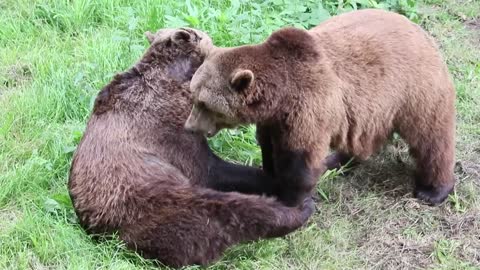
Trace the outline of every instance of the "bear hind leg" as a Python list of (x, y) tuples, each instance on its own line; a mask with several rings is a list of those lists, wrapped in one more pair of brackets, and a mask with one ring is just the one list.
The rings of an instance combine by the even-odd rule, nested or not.
[(410, 151), (416, 160), (417, 166), (417, 171), (415, 177), (415, 189), (414, 193), (415, 197), (432, 205), (436, 205), (442, 203), (454, 189), (455, 180), (453, 172), (454, 168), (454, 140), (452, 132), (446, 132), (446, 134), (430, 135), (430, 137), (424, 136), (420, 136), (414, 139), (406, 140), (410, 145)]

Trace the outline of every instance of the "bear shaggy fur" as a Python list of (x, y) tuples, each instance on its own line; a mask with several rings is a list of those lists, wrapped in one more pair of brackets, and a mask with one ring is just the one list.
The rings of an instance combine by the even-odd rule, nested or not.
[(203, 136), (185, 131), (183, 126), (192, 105), (191, 95), (188, 85), (193, 73), (203, 61), (205, 49), (212, 45), (208, 35), (196, 30), (183, 28), (159, 30), (156, 35), (148, 34), (151, 45), (139, 62), (126, 72), (117, 75), (98, 95), (84, 135), (74, 155), (69, 178), (69, 191), (81, 224), (88, 232), (96, 234), (118, 232), (120, 237), (129, 247), (138, 251), (146, 257), (157, 259), (164, 264), (176, 267), (193, 264), (205, 265), (217, 259), (226, 248), (238, 242), (285, 235), (305, 223), (314, 210), (313, 200), (309, 199), (300, 207), (286, 207), (276, 200), (257, 195), (248, 195), (235, 192), (220, 192), (213, 189), (240, 189), (254, 194), (259, 188), (258, 184), (265, 176), (262, 170), (227, 163), (213, 154)]
[[(416, 158), (417, 166), (415, 196), (431, 204), (437, 204), (443, 201), (454, 187), (455, 123), (455, 91), (446, 66), (433, 40), (426, 32), (403, 16), (390, 12), (378, 10), (362, 10), (339, 15), (308, 31), (292, 28), (286, 28), (276, 31), (264, 43), (230, 48), (213, 48), (202, 65), (193, 76), (191, 83), (195, 104), (185, 125), (185, 129), (202, 132), (212, 137), (219, 129), (249, 123), (257, 123), (257, 138), (262, 150), (264, 169), (277, 180), (276, 194), (288, 205), (296, 205), (311, 192), (319, 176), (327, 169), (339, 164), (353, 156), (359, 161), (364, 160), (380, 149), (395, 131), (409, 144), (412, 156)], [(336, 150), (336, 155), (327, 157), (329, 148)]]

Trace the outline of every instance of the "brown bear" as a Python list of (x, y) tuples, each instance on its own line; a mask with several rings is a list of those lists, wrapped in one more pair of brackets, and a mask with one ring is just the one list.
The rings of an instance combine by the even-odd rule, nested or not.
[(81, 224), (88, 232), (96, 234), (118, 232), (120, 238), (126, 242), (127, 246), (138, 251), (146, 257), (156, 259), (166, 265), (177, 267), (193, 264), (207, 265), (220, 257), (224, 250), (235, 243), (262, 238), (282, 236), (302, 226), (314, 211), (313, 200), (307, 199), (301, 207), (287, 207), (272, 198), (235, 192), (220, 192), (213, 189), (245, 190), (255, 194), (259, 182), (268, 177), (260, 170), (227, 163), (213, 154), (203, 136), (185, 131), (183, 125), (193, 104), (188, 86), (191, 77), (205, 57), (205, 49), (211, 45), (211, 39), (202, 32), (188, 28), (159, 30), (156, 35), (148, 34), (151, 45), (139, 62), (126, 72), (116, 75), (112, 81), (100, 91), (83, 137), (74, 155), (69, 177), (69, 192)]
[[(194, 93), (194, 106), (184, 128), (193, 131), (201, 131), (211, 137), (222, 128), (251, 123), (257, 124), (257, 138), (262, 150), (264, 169), (277, 180), (277, 195), (288, 205), (296, 205), (311, 192), (319, 176), (328, 168), (347, 160), (352, 156), (361, 161), (373, 154), (396, 132), (409, 144), (411, 153), (416, 159), (417, 165), (415, 196), (431, 204), (437, 204), (443, 201), (454, 188), (455, 122), (455, 91), (447, 68), (434, 41), (426, 32), (403, 16), (391, 12), (371, 9), (346, 13), (330, 19), (308, 31), (289, 27), (276, 31), (264, 43), (230, 48), (216, 48), (211, 50), (205, 61), (193, 76), (190, 87)], [(330, 148), (336, 150), (336, 155), (326, 158)]]

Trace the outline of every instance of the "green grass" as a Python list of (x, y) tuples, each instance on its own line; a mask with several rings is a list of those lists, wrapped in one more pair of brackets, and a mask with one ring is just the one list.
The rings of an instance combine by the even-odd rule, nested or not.
[[(457, 176), (459, 184), (446, 203), (438, 207), (424, 206), (411, 197), (411, 163), (404, 144), (398, 140), (373, 159), (344, 175), (340, 172), (331, 172), (322, 178), (317, 188), (320, 200), (317, 212), (306, 227), (284, 238), (241, 245), (232, 248), (212, 269), (347, 269), (368, 268), (387, 269), (408, 268), (453, 269), (480, 268), (480, 163), (480, 2), (471, 0), (426, 0), (418, 5), (419, 12), (415, 13), (415, 1), (407, 0), (365, 1), (345, 0), (339, 5), (337, 1), (295, 1), (282, 0), (258, 1), (192, 1), (62, 0), (50, 1), (0, 0), (0, 269), (156, 269), (155, 265), (126, 250), (120, 241), (95, 242), (79, 228), (68, 195), (66, 186), (71, 156), (81, 136), (95, 97), (100, 88), (111, 80), (113, 74), (127, 68), (138, 59), (147, 45), (143, 32), (164, 27), (192, 26), (207, 31), (218, 45), (229, 46), (261, 41), (272, 31), (286, 25), (308, 28), (336, 13), (362, 7), (379, 7), (396, 9), (423, 25), (439, 42), (455, 81), (457, 92)], [(255, 142), (254, 127), (224, 131), (209, 142), (224, 158), (250, 164), (260, 164), (260, 152)]]

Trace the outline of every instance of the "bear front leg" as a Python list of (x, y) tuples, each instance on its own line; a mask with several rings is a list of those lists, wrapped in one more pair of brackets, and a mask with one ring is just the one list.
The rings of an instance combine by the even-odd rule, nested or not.
[(271, 134), (272, 130), (270, 127), (258, 124), (256, 134), (258, 144), (261, 148), (262, 158), (262, 168), (268, 175), (274, 176), (275, 171), (274, 170), (273, 144)]
[(302, 203), (304, 199), (312, 195), (312, 192), (318, 180), (319, 176), (325, 172), (327, 168), (323, 163), (316, 168), (312, 168), (309, 164), (309, 157), (312, 153), (305, 151), (280, 150), (275, 151), (276, 157), (275, 162), (276, 190), (275, 192), (278, 197), (278, 199), (288, 206), (296, 206)]
[(209, 161), (208, 179), (206, 187), (219, 191), (228, 192), (237, 192), (246, 194), (271, 195), (273, 194), (273, 177), (261, 169), (259, 168), (252, 167), (234, 164), (223, 160), (215, 155), (213, 153)]

